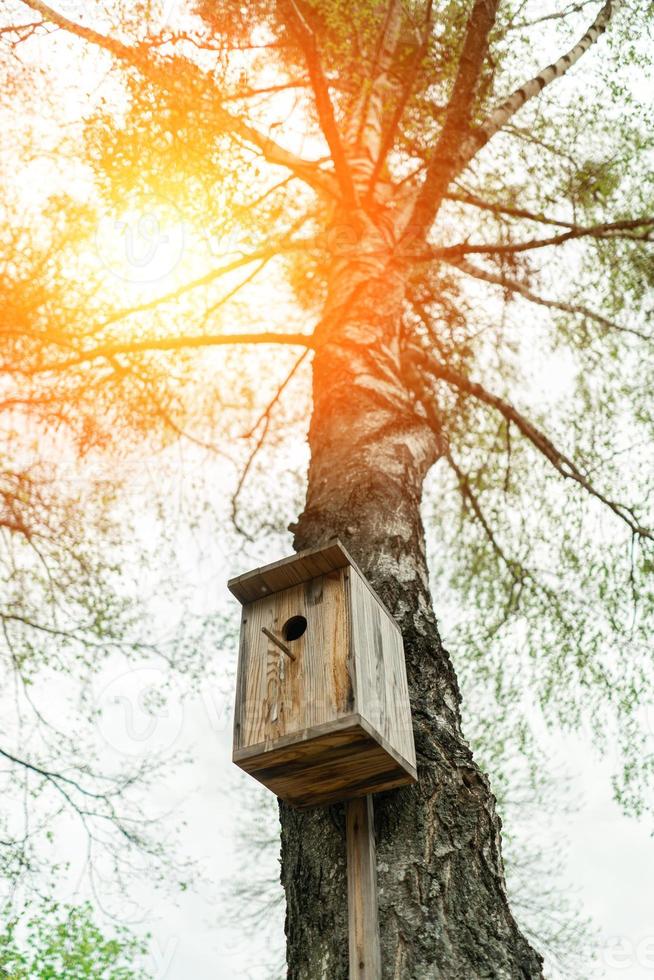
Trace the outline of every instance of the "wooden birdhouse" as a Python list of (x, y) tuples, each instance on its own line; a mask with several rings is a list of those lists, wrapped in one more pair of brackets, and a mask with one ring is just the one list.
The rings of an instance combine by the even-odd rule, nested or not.
[(339, 541), (324, 548), (301, 553), (234, 578), (227, 586), (243, 605), (235, 712), (233, 761), (283, 799), (299, 807), (323, 805), (392, 788), (416, 781), (416, 763), (402, 637), (398, 626)]

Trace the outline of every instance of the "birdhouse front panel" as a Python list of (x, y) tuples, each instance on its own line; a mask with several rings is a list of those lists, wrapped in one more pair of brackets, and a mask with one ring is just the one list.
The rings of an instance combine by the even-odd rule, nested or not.
[(341, 544), (337, 542), (325, 548), (303, 553), (243, 575), (228, 584), (243, 605), (234, 730), (234, 762), (282, 798), (300, 807), (324, 804), (409, 783), (416, 779), (415, 754), (401, 633), (392, 618)]
[[(243, 610), (240, 657), (241, 673), (235, 722), (235, 750), (263, 743), (271, 745), (280, 738), (336, 720), (352, 709), (352, 687), (348, 670), (348, 652), (349, 648), (344, 569), (337, 569), (246, 605)], [(270, 637), (279, 638), (283, 646)]]

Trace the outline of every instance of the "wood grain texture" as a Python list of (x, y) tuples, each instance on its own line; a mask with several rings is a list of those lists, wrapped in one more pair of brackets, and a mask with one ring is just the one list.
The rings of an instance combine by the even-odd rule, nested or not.
[(346, 567), (353, 562), (339, 541), (335, 541), (325, 548), (307, 550), (253, 570), (230, 580), (227, 585), (233, 595), (242, 603), (249, 603), (266, 596), (289, 588), (331, 571)]
[[(288, 802), (299, 807), (320, 805), (393, 788), (416, 780), (416, 763), (402, 639), (398, 626), (340, 544), (336, 542), (326, 548), (302, 554), (254, 571), (229, 583), (236, 596), (257, 595), (243, 604), (234, 730), (234, 762)], [(298, 617), (306, 618), (306, 631), (298, 638), (290, 639), (284, 625)], [(263, 583), (268, 594), (259, 595)]]
[[(327, 572), (346, 567), (352, 567), (356, 569), (365, 585), (392, 620), (391, 614), (363, 574), (349, 553), (338, 539), (335, 539), (326, 547), (302, 551), (288, 557), (250, 571), (228, 581), (227, 586), (235, 597), (243, 604), (253, 602), (261, 598), (302, 583)], [(396, 623), (395, 628), (399, 630)]]
[[(234, 749), (265, 742), (270, 746), (285, 735), (333, 721), (350, 711), (352, 698), (347, 663), (349, 646), (343, 570), (336, 570), (261, 599), (244, 607), (240, 652), (240, 681), (235, 716)], [(263, 630), (282, 637), (284, 624), (298, 614), (307, 620), (306, 632), (296, 640), (286, 641), (296, 659), (289, 659)]]
[(381, 980), (381, 961), (378, 908), (376, 856), (373, 805), (372, 796), (350, 800), (346, 806), (347, 874), (348, 884), (349, 966), (349, 980)]
[(356, 709), (412, 767), (416, 767), (416, 759), (402, 636), (395, 623), (355, 566), (348, 570), (349, 588), (349, 609), (351, 653), (354, 663)]
[(417, 775), (380, 735), (357, 713), (284, 738), (270, 748), (266, 743), (234, 751), (233, 761), (285, 801), (299, 808), (325, 805), (374, 792), (384, 791), (415, 782)]

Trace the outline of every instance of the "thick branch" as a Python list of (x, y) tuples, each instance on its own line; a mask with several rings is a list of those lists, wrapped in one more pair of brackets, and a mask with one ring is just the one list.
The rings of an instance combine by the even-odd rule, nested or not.
[(411, 96), (424, 58), (428, 51), (432, 24), (432, 18), (433, 0), (429, 0), (426, 10), (422, 41), (415, 51), (404, 81), (400, 98), (397, 103), (389, 125), (382, 139), (374, 166), (370, 177), (367, 195), (368, 200), (374, 200), (375, 185), (383, 170), (388, 155), (395, 142), (395, 138)]
[(356, 192), (335, 117), (328, 86), (322, 67), (314, 31), (303, 15), (299, 7), (300, 0), (282, 0), (281, 5), (292, 25), (305, 59), (315, 99), (316, 110), (321, 129), (329, 147), (334, 165), (335, 172), (346, 204), (352, 206), (356, 204)]
[(482, 69), (488, 53), (491, 32), (494, 25), (500, 0), (475, 0), (468, 23), (456, 79), (446, 112), (444, 125), (428, 167), (426, 177), (418, 196), (409, 225), (412, 237), (422, 239), (427, 233), (437, 213), (448, 186), (459, 168), (460, 149), (463, 138), (467, 132), (479, 86)]
[[(484, 386), (465, 377), (448, 366), (433, 359), (425, 349), (411, 348), (411, 353), (422, 370), (429, 376), (440, 379), (450, 386), (495, 409), (509, 422), (513, 423), (521, 433), (545, 458), (562, 477), (572, 480), (580, 486), (591, 496), (596, 498), (624, 522), (635, 536), (654, 540), (654, 531), (641, 526), (632, 509), (609, 498), (596, 488), (569, 457), (556, 447), (546, 434), (539, 429), (510, 403), (486, 389)], [(430, 343), (425, 337), (425, 347)]]
[(346, 132), (346, 140), (357, 189), (366, 194), (368, 202), (372, 201), (375, 167), (379, 167), (377, 174), (381, 173), (382, 137), (386, 105), (392, 94), (391, 71), (401, 31), (403, 12), (401, 0), (386, 0), (375, 52), (368, 75), (361, 82), (361, 94), (351, 112)]
[(305, 347), (309, 349), (313, 347), (313, 339), (311, 335), (299, 333), (285, 334), (273, 332), (256, 333), (179, 335), (174, 337), (162, 338), (153, 338), (102, 345), (80, 353), (74, 357), (58, 362), (53, 362), (29, 370), (30, 374), (59, 371), (65, 370), (101, 358), (105, 359), (122, 354), (133, 354), (152, 351), (171, 351), (229, 345), (249, 345), (276, 344)]
[(467, 161), (496, 134), (509, 120), (518, 111), (530, 100), (541, 93), (548, 85), (565, 75), (598, 40), (606, 31), (615, 12), (624, 4), (624, 0), (608, 0), (601, 9), (595, 20), (577, 44), (553, 64), (545, 68), (533, 78), (524, 84), (495, 109), (465, 145), (464, 155)]
[[(483, 0), (477, 0), (473, 9), (459, 72), (443, 129), (416, 204), (410, 225), (411, 237), (419, 240), (425, 236), (435, 217), (451, 180), (465, 167), (476, 154), (509, 120), (529, 100), (558, 78), (562, 77), (605, 32), (615, 11), (623, 4), (625, 0), (607, 0), (594, 22), (577, 45), (553, 64), (549, 66), (515, 92), (497, 108), (474, 133), (467, 132), (471, 109), (478, 84), (478, 79), (488, 47), (488, 37), (495, 18), (489, 23), (489, 11)], [(468, 42), (476, 58), (477, 76), (471, 87), (472, 72), (464, 62)], [(470, 29), (476, 14), (481, 22), (470, 37)], [(458, 90), (461, 76), (461, 103), (460, 108)]]

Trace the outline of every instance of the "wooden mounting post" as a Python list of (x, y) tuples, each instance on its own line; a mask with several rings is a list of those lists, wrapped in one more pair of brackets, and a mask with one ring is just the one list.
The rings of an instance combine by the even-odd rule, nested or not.
[(381, 980), (381, 958), (378, 913), (376, 854), (372, 795), (347, 801), (346, 809), (349, 952), (349, 980)]

